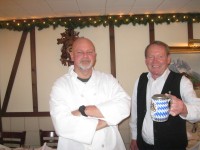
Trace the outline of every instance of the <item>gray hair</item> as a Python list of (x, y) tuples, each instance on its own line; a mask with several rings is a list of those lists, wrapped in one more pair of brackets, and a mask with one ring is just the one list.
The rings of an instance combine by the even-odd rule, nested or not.
[(155, 41), (151, 43), (145, 48), (145, 59), (147, 56), (147, 50), (148, 50), (150, 46), (154, 45), (158, 45), (164, 47), (167, 55), (169, 55), (169, 50), (170, 50), (169, 46), (165, 43), (161, 41)]

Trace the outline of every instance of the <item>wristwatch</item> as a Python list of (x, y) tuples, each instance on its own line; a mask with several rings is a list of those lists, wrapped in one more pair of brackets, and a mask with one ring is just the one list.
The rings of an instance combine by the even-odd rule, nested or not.
[(80, 111), (81, 115), (86, 116), (84, 117), (88, 117), (85, 112), (86, 107), (83, 105), (81, 106), (80, 106), (78, 110)]

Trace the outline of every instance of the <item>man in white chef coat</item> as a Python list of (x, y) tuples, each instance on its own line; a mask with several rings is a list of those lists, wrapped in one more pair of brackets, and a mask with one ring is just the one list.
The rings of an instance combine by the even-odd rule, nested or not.
[(81, 37), (74, 41), (72, 48), (71, 57), (75, 64), (68, 68), (68, 73), (56, 80), (52, 88), (50, 96), (50, 112), (55, 129), (59, 137), (58, 150), (125, 150), (124, 144), (118, 129), (118, 125), (121, 121), (129, 116), (130, 112), (130, 98), (117, 81), (111, 74), (108, 74), (97, 71), (93, 68), (96, 60), (96, 55), (95, 48), (91, 40)]

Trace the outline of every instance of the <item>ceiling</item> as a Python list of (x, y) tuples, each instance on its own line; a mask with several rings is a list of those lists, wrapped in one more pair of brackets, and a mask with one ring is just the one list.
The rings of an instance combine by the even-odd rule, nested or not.
[(0, 0), (0, 20), (24, 19), (34, 19), (38, 18), (57, 17), (61, 17), (84, 16), (89, 16), (110, 15), (116, 15), (139, 14), (150, 14), (173, 13), (200, 13), (200, 0)]

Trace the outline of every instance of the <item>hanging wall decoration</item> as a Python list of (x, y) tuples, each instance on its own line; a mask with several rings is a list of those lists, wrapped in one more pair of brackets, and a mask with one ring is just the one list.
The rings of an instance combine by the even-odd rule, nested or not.
[(169, 14), (150, 14), (120, 15), (110, 15), (100, 16), (72, 17), (50, 18), (42, 18), (28, 19), (10, 20), (0, 21), (0, 29), (5, 29), (21, 31), (27, 30), (31, 30), (36, 27), (40, 30), (51, 27), (56, 28), (60, 26), (67, 28), (83, 28), (93, 26), (93, 27), (97, 27), (101, 25), (106, 26), (110, 25), (111, 24), (115, 26), (119, 27), (122, 25), (126, 25), (131, 24), (134, 26), (138, 24), (141, 25), (139, 24), (147, 25), (148, 23), (152, 23), (159, 24), (166, 23), (168, 24), (176, 22), (184, 22), (199, 23), (200, 21), (200, 13), (173, 13)]
[(61, 49), (61, 54), (62, 52), (60, 60), (63, 65), (65, 66), (69, 66), (73, 64), (73, 61), (71, 59), (70, 53), (72, 49), (72, 45), (74, 41), (78, 38), (79, 32), (75, 32), (74, 29), (65, 29), (65, 32), (61, 33), (61, 38), (58, 38), (57, 40), (57, 44), (63, 44), (63, 45)]

